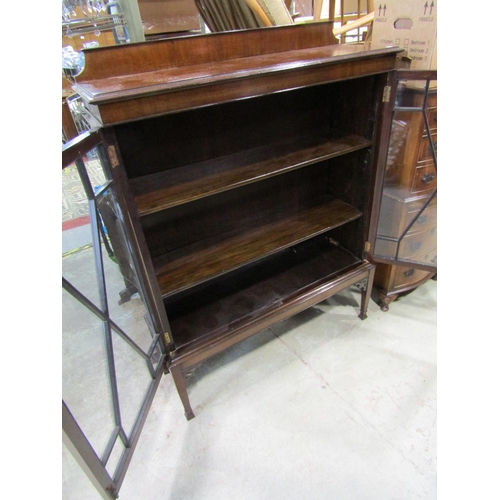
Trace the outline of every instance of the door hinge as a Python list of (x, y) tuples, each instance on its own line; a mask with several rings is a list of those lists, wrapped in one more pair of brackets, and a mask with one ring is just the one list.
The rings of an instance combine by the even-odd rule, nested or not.
[(167, 345), (171, 343), (171, 339), (170, 336), (168, 332), (165, 332), (164, 334), (164, 338), (165, 342)]
[(371, 246), (370, 242), (366, 241), (364, 247), (364, 251), (368, 253), (370, 250)]
[(391, 93), (391, 86), (385, 86), (383, 91), (383, 95), (382, 102), (389, 102)]
[(119, 162), (115, 148), (113, 145), (109, 145), (111, 146), (108, 146), (108, 154), (111, 164), (112, 167), (114, 168), (118, 166), (119, 164)]

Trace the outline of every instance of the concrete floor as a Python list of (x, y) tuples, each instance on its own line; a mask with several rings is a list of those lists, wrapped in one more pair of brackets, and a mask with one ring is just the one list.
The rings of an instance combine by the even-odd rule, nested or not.
[[(188, 390), (196, 418), (187, 422), (170, 374), (163, 377), (120, 493), (120, 500), (280, 500), (358, 500), (433, 499), (437, 497), (436, 420), (437, 282), (430, 281), (394, 303), (386, 314), (371, 300), (366, 321), (358, 320), (359, 291), (351, 289), (267, 330), (200, 365), (189, 380)], [(63, 499), (68, 500), (92, 500), (100, 497), (63, 445)]]

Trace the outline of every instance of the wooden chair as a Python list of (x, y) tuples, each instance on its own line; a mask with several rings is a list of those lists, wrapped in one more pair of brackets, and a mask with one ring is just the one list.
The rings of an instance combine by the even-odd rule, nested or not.
[[(340, 18), (341, 26), (333, 29), (334, 36), (340, 36), (340, 41), (345, 43), (345, 37), (341, 36), (350, 31), (368, 25), (368, 34), (365, 43), (368, 43), (371, 35), (371, 31), (374, 18), (374, 0), (367, 0), (366, 5), (366, 14), (361, 9), (359, 1), (357, 10), (358, 18), (353, 21), (345, 21), (344, 14), (344, 0), (340, 0)], [(314, 21), (320, 21), (323, 4), (323, 0), (315, 0), (314, 5), (314, 13), (313, 17)], [(337, 4), (336, 0), (329, 0), (328, 20), (333, 21), (339, 20), (335, 17)]]
[[(290, 0), (194, 0), (204, 22), (212, 32), (216, 32), (294, 24), (294, 20), (290, 12)], [(344, 18), (341, 14), (341, 26), (332, 30), (335, 36), (343, 35), (348, 32), (366, 25), (370, 26), (368, 34), (369, 38), (374, 17), (374, 0), (367, 0), (367, 14), (362, 16), (355, 20), (344, 24)], [(315, 0), (313, 20), (320, 21), (323, 4), (323, 0)], [(329, 0), (329, 21), (335, 21), (336, 0)], [(344, 0), (341, 0), (341, 12), (343, 13)], [(358, 6), (358, 15), (362, 14)], [(343, 36), (340, 41), (345, 41)]]
[(258, 19), (266, 26), (289, 25), (293, 24), (294, 22), (289, 10), (283, 0), (246, 0), (247, 5), (250, 7)]
[(195, 0), (196, 5), (204, 22), (212, 32), (228, 31), (242, 29), (248, 29), (272, 26), (293, 24), (293, 20), (291, 15), (283, 0)]

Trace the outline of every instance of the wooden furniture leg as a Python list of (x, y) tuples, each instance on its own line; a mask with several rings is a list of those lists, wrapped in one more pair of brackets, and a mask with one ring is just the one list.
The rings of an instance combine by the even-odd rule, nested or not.
[(184, 375), (180, 366), (171, 366), (170, 370), (179, 395), (181, 400), (184, 407), (185, 415), (187, 420), (191, 420), (195, 416), (190, 404), (187, 388), (186, 379)]
[(314, 1), (313, 12), (313, 18), (314, 22), (319, 22), (321, 18), (321, 13), (323, 5), (323, 0), (316, 0)]
[(343, 34), (354, 29), (359, 28), (365, 25), (373, 23), (374, 17), (374, 12), (366, 15), (358, 19), (333, 30), (333, 33), (335, 36)]
[(389, 296), (379, 294), (380, 298), (380, 308), (383, 312), (387, 312), (389, 309), (389, 305), (396, 299), (398, 295), (397, 294)]
[(367, 277), (355, 284), (361, 291), (361, 296), (360, 313), (358, 317), (363, 320), (367, 318), (367, 311), (369, 300), (371, 296), (373, 286), (375, 267), (373, 267), (369, 272)]

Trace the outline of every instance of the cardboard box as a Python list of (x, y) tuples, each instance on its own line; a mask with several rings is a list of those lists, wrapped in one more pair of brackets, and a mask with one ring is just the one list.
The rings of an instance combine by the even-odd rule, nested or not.
[(196, 30), (200, 29), (199, 13), (194, 0), (138, 0), (138, 5), (145, 35), (153, 35), (157, 34)]
[(411, 58), (411, 69), (437, 69), (437, 0), (386, 0), (375, 3), (375, 13), (371, 41), (371, 48), (380, 48), (390, 46), (397, 46), (406, 50), (406, 54)]

